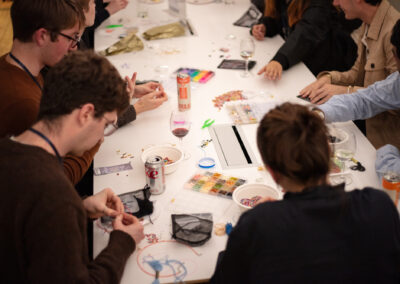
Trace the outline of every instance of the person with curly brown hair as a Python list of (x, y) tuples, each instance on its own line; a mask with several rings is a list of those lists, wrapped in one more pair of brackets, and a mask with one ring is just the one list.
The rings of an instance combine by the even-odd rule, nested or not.
[[(51, 68), (44, 81), (37, 122), (17, 137), (0, 139), (0, 189), (2, 197), (0, 201), (0, 222), (2, 226), (0, 237), (0, 270), (3, 283), (119, 283), (128, 257), (132, 254), (136, 246), (144, 237), (142, 224), (133, 216), (123, 212), (123, 204), (109, 187), (104, 190), (83, 200), (78, 195), (73, 185), (64, 173), (62, 159), (68, 153), (80, 155), (102, 140), (108, 126), (116, 122), (118, 113), (122, 113), (129, 105), (129, 95), (126, 89), (126, 83), (108, 60), (91, 52), (83, 52), (79, 51), (68, 55)], [(86, 228), (88, 218), (100, 218), (102, 215), (115, 217), (108, 245), (93, 261), (89, 261)]]

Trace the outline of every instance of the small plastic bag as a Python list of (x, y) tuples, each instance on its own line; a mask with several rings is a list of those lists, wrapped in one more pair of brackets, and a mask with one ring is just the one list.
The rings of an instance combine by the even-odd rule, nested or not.
[(185, 244), (192, 246), (198, 246), (202, 245), (210, 239), (212, 234), (213, 222), (211, 213), (203, 213), (199, 214), (171, 214), (172, 222), (172, 229), (173, 233), (172, 237), (178, 241)]
[[(120, 198), (124, 206), (124, 211), (137, 217), (138, 218), (148, 215), (152, 214), (154, 209), (153, 204), (149, 199), (151, 194), (150, 192), (150, 188), (147, 184), (143, 189), (141, 189), (119, 195)], [(104, 227), (108, 228), (112, 228), (112, 224), (113, 218), (109, 216), (102, 216), (101, 219), (101, 223)]]

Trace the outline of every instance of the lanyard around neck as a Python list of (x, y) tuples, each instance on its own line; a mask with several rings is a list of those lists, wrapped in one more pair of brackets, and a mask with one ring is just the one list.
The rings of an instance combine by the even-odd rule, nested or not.
[(24, 64), (10, 52), (9, 55), (23, 70), (27, 73), (39, 88), (42, 92), (43, 89), (39, 82), (37, 80)]
[(49, 138), (44, 135), (44, 134), (37, 130), (32, 128), (27, 129), (40, 137), (48, 143), (53, 150), (58, 159), (61, 165), (63, 162), (63, 160), (60, 155), (58, 151), (54, 145)]

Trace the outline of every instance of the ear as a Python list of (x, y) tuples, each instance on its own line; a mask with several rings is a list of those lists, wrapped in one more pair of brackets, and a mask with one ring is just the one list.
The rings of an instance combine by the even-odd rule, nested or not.
[(90, 103), (86, 103), (88, 104), (84, 104), (79, 110), (78, 108), (78, 115), (77, 117), (79, 125), (83, 126), (90, 122), (94, 119), (95, 111), (94, 105)]
[(46, 45), (50, 40), (51, 42), (50, 32), (43, 28), (39, 28), (39, 29), (35, 31), (32, 37), (33, 41), (40, 47), (42, 47)]

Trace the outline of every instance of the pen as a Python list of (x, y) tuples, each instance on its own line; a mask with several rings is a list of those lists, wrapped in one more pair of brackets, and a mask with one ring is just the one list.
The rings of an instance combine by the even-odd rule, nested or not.
[(214, 72), (213, 71), (209, 71), (208, 74), (207, 74), (199, 80), (199, 83), (205, 83), (214, 76)]
[(107, 28), (112, 28), (123, 27), (123, 25), (121, 24), (117, 24), (113, 25), (109, 25), (105, 27)]
[(188, 20), (185, 21), (189, 31), (191, 35), (194, 35), (191, 25), (190, 25)]

